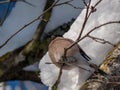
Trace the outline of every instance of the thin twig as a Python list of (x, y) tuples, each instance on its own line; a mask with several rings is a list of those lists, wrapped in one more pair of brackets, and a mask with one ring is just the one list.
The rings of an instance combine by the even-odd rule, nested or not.
[(76, 9), (84, 9), (81, 7), (77, 7), (70, 3), (66, 4)]
[(55, 2), (47, 9), (39, 16), (27, 24), (25, 25), (12, 35), (1, 45), (0, 44), (0, 48), (1, 48), (7, 44), (13, 37), (23, 30), (25, 29), (23, 28), (25, 28), (33, 23), (41, 18), (41, 16), (42, 16), (52, 8), (57, 4), (59, 0), (58, 0)]
[(78, 41), (81, 37), (83, 32), (87, 22), (88, 18), (87, 18), (89, 14), (89, 9), (91, 2), (91, 0), (89, 0), (89, 4), (87, 6), (86, 12), (84, 20), (82, 27), (80, 31), (80, 33), (77, 39)]
[(76, 9), (84, 9), (81, 7), (77, 7), (70, 3), (71, 2), (75, 0), (70, 0), (68, 1), (56, 4), (55, 6), (66, 5), (68, 5)]
[(87, 20), (89, 18), (92, 13), (96, 11), (97, 4), (98, 6), (99, 4), (102, 0), (99, 0), (95, 5), (90, 7), (91, 10), (89, 14), (88, 15)]
[(85, 6), (87, 7), (87, 4), (85, 0), (82, 0)]
[[(38, 77), (39, 73), (40, 72), (34, 71), (28, 71), (20, 70), (18, 71), (14, 70), (16, 71), (9, 69), (11, 70), (7, 72), (2, 76), (0, 78), (0, 82), (12, 81), (17, 80), (25, 81), (29, 80), (30, 81), (39, 83), (44, 84), (40, 81), (42, 80)], [(14, 72), (13, 73), (13, 71), (14, 71)]]
[(113, 21), (107, 22), (95, 27), (92, 29), (79, 40), (80, 41), (87, 37), (88, 35), (97, 29), (103, 26), (105, 26), (111, 24), (120, 24), (120, 20), (116, 21)]
[(75, 45), (79, 42), (83, 40), (85, 38), (91, 33), (97, 29), (103, 26), (105, 26), (111, 24), (120, 24), (120, 20), (118, 21), (113, 21), (107, 22), (95, 27), (92, 29), (86, 34), (82, 37), (81, 38), (81, 39), (77, 40), (79, 41), (76, 41), (67, 48), (67, 50), (74, 46)]
[(60, 68), (58, 77), (55, 83), (52, 87), (52, 90), (57, 90), (58, 86), (59, 85), (62, 74), (63, 65), (65, 64), (62, 64)]
[[(82, 26), (82, 30), (81, 28), (80, 33), (76, 41), (78, 40), (78, 42), (81, 37), (87, 22), (92, 12), (93, 13), (94, 12), (96, 7), (101, 1), (102, 0), (99, 0), (93, 7), (92, 5), (93, 8), (90, 7), (90, 6), (91, 4), (91, 0), (89, 0), (89, 3), (88, 3), (86, 12), (84, 21)], [(91, 8), (90, 13), (89, 10), (90, 8)]]
[[(87, 16), (88, 18), (90, 3), (91, 5), (91, 0), (89, 0), (89, 4), (87, 6), (86, 12), (84, 20), (82, 27), (80, 31), (80, 33), (76, 41), (67, 48), (65, 48), (64, 53), (64, 58), (66, 55), (68, 50), (76, 44), (78, 43), (79, 39), (80, 39), (84, 29), (88, 19)], [(85, 3), (86, 2), (84, 2), (84, 3)], [(84, 0), (83, 0), (83, 1), (84, 1)]]
[(20, 1), (25, 3), (33, 7), (34, 7), (36, 6), (32, 4), (25, 0), (11, 0), (14, 1)]
[(66, 1), (61, 3), (56, 4), (55, 6), (63, 5), (71, 2), (75, 0), (68, 0), (70, 1)]
[(103, 0), (99, 0), (94, 6), (95, 7)]
[[(89, 34), (95, 30), (103, 26), (108, 25), (108, 24), (118, 23), (119, 25), (120, 21), (112, 21), (105, 23), (93, 28), (93, 29), (90, 30), (89, 32), (85, 35), (83, 37), (81, 37), (84, 30), (86, 23), (89, 17), (93, 11), (94, 11), (96, 6), (97, 6), (102, 0), (100, 0), (93, 6), (93, 10), (91, 9), (91, 11), (89, 13), (90, 3), (91, 3), (91, 0), (89, 0), (89, 2), (87, 6), (87, 10), (86, 10), (85, 18), (82, 26), (82, 28), (78, 37), (77, 40), (67, 48), (65, 48), (65, 50), (64, 50), (64, 58), (66, 56), (67, 52), (71, 48), (75, 45), (80, 41), (82, 40), (88, 36), (89, 36)], [(106, 43), (109, 43), (110, 45), (112, 45), (112, 46), (116, 46), (109, 42), (107, 40)], [(84, 0), (83, 0), (84, 1)], [(105, 41), (105, 40), (104, 41)], [(104, 43), (105, 43), (105, 42)]]
[(90, 35), (86, 36), (92, 39), (97, 42), (101, 43), (102, 44), (107, 44), (105, 43), (112, 45), (114, 47), (115, 47), (117, 46), (108, 41), (107, 40), (96, 37)]

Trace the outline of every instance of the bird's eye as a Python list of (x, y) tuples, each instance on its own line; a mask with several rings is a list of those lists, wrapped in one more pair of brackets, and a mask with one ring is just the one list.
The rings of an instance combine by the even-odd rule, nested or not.
[(63, 63), (63, 59), (59, 59), (58, 62), (59, 63)]
[(71, 56), (69, 56), (66, 58), (66, 62), (69, 63), (73, 63), (77, 61), (75, 57)]

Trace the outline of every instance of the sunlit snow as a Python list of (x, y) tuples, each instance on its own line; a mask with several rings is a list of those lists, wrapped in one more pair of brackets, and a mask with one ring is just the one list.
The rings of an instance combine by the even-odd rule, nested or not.
[[(102, 2), (96, 7), (97, 11), (92, 14), (89, 19), (84, 30), (83, 35), (96, 26), (111, 21), (120, 20), (120, 7), (119, 9), (120, 4), (119, 0), (102, 0)], [(78, 90), (80, 87), (89, 76), (91, 74), (86, 71), (82, 70), (81, 72), (80, 69), (76, 67), (77, 68), (75, 68), (71, 70), (63, 70), (63, 72), (60, 83), (59, 82), (58, 90)], [(96, 42), (89, 38), (86, 38), (80, 42), (79, 43), (79, 44), (82, 48), (88, 55), (92, 60), (91, 62), (93, 62), (97, 64), (97, 65), (101, 64), (108, 52), (113, 48), (111, 45), (107, 44), (103, 44)], [(39, 67), (41, 72), (40, 75), (41, 80), (42, 78), (43, 83), (51, 87), (55, 82), (57, 79), (59, 71), (58, 67), (52, 64), (44, 64), (47, 62), (51, 62), (48, 52), (40, 61)], [(120, 25), (118, 24), (112, 24), (100, 28), (90, 34), (93, 36), (104, 39), (114, 44), (120, 42)], [(78, 36), (84, 19), (85, 11), (84, 9), (81, 14), (78, 17), (68, 32), (64, 34), (65, 39), (66, 38), (69, 38), (75, 41)], [(92, 5), (98, 1), (100, 0), (92, 0)]]

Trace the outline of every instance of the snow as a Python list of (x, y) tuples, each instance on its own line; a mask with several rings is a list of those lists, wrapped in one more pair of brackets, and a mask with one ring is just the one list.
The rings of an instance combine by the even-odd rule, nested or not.
[(3, 90), (4, 86), (3, 88), (4, 83), (0, 83), (0, 90)]
[[(94, 27), (107, 22), (109, 21), (120, 20), (120, 7), (119, 9), (120, 4), (119, 0), (102, 0), (102, 1), (97, 7), (97, 11), (92, 14), (89, 19), (87, 23), (84, 31), (82, 36), (86, 34), (88, 32)], [(90, 74), (89, 72), (82, 70), (76, 67), (77, 68), (75, 68), (71, 70), (63, 70), (63, 72), (60, 83), (59, 82), (58, 90), (79, 90), (80, 87), (89, 76)], [(79, 44), (81, 47), (88, 55), (92, 60), (91, 62), (93, 62), (97, 64), (98, 65), (100, 65), (108, 53), (113, 47), (111, 45), (107, 44), (103, 44), (96, 42), (89, 38), (86, 38), (80, 42), (79, 43)], [(59, 68), (52, 64), (44, 64), (47, 62), (51, 62), (51, 60), (47, 52), (42, 59), (40, 61), (39, 67), (41, 72), (40, 75), (40, 77), (43, 83), (51, 88), (51, 87), (55, 82), (57, 79), (59, 71)], [(118, 44), (116, 43), (120, 42), (120, 25), (116, 24), (112, 24), (100, 28), (91, 33), (90, 35), (107, 40), (112, 43), (114, 44)], [(67, 38), (71, 39), (75, 41), (78, 36), (83, 22), (85, 13), (85, 8), (73, 24), (68, 32), (63, 35), (66, 39)], [(93, 5), (99, 0), (92, 0), (92, 5)]]
[[(46, 2), (46, 0), (25, 0), (27, 1), (35, 6), (36, 7), (33, 7), (23, 2), (17, 2), (15, 6), (12, 10), (12, 11), (5, 21), (3, 25), (0, 28), (0, 45), (2, 45), (8, 38), (22, 27), (27, 24), (31, 21), (33, 20), (41, 14), (42, 14), (43, 9)], [(46, 28), (45, 33), (46, 33), (57, 27), (62, 24), (69, 21), (73, 18), (75, 18), (79, 15), (80, 11), (80, 9), (74, 9), (71, 7), (67, 5), (61, 5), (63, 6), (58, 6), (54, 8), (52, 16), (49, 23), (48, 24)], [(0, 56), (1, 56), (6, 53), (6, 52), (11, 51), (23, 45), (29, 41), (30, 40), (31, 40), (34, 33), (36, 29), (38, 24), (39, 24), (39, 21), (37, 21), (35, 22), (26, 28), (18, 34), (7, 43), (4, 47), (0, 49)], [(76, 6), (80, 6), (81, 1), (80, 3), (78, 0), (74, 0), (72, 3)], [(62, 2), (66, 1), (68, 0), (59, 0)]]
[[(12, 90), (11, 86), (6, 86), (5, 89), (8, 90)], [(18, 90), (20, 89), (15, 89)]]
[[(21, 1), (16, 3), (15, 7), (14, 7), (9, 15), (2, 26), (0, 26), (0, 45), (1, 45), (13, 34), (22, 27), (27, 24), (31, 21), (33, 20), (41, 14), (42, 14), (43, 9), (46, 2), (46, 0), (25, 0), (27, 1), (35, 6), (36, 7), (33, 7)], [(45, 33), (46, 33), (57, 27), (62, 24), (69, 21), (73, 18), (76, 18), (79, 14), (81, 10), (77, 9), (73, 9), (73, 8), (67, 5), (61, 5), (63, 6), (58, 6), (54, 8), (52, 16), (49, 23), (48, 24), (46, 28)], [(0, 48), (0, 57), (9, 51), (11, 51), (27, 43), (32, 37), (36, 29), (38, 24), (39, 24), (39, 21), (36, 21), (36, 22), (32, 24), (26, 28), (9, 41), (3, 48)], [(80, 6), (81, 4), (81, 2), (77, 0), (74, 0), (72, 3), (76, 6)], [(25, 68), (25, 70), (29, 68), (30, 71), (32, 67), (32, 70), (36, 70), (36, 67), (34, 66), (30, 66), (30, 67)], [(62, 2), (68, 0), (59, 0)], [(0, 87), (0, 90), (2, 90), (2, 87)]]
[(39, 62), (37, 62), (24, 68), (23, 69), (23, 70), (30, 71), (39, 71), (39, 70), (38, 66)]
[(6, 87), (4, 83), (0, 83), (0, 90), (5, 90), (3, 89), (8, 90), (12, 90), (11, 86), (7, 85), (6, 84)]

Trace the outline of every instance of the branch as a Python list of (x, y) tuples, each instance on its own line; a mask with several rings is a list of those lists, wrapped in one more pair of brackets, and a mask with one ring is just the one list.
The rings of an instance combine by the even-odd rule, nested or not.
[(95, 27), (92, 29), (86, 34), (78, 40), (77, 40), (71, 45), (69, 45), (71, 46), (67, 48), (66, 51), (75, 45), (79, 42), (81, 41), (94, 31), (99, 28), (110, 24), (120, 24), (120, 20), (116, 21), (113, 21), (107, 22)]
[[(34, 62), (38, 61), (38, 60), (40, 56), (40, 55), (38, 57), (38, 54), (40, 54), (39, 50), (40, 50), (40, 40), (39, 40), (41, 36), (42, 32), (43, 33), (45, 26), (46, 28), (47, 22), (43, 21), (44, 20), (45, 20), (49, 21), (52, 11), (53, 6), (56, 2), (53, 1), (55, 0), (50, 1), (48, 0), (48, 2), (47, 2), (45, 7), (45, 11), (42, 18), (44, 19), (41, 22), (38, 27), (32, 40), (24, 46), (14, 51), (12, 51), (6, 54), (1, 57), (0, 58), (0, 78), (5, 73), (9, 72), (9, 68), (15, 67), (15, 65), (17, 70), (21, 69), (26, 66), (29, 65), (33, 64)], [(35, 21), (36, 19), (34, 20), (25, 26), (23, 27), (11, 36), (1, 47), (5, 45), (9, 40), (22, 30), (29, 25)], [(42, 51), (41, 54), (43, 54)], [(41, 14), (40, 16), (42, 16)], [(36, 59), (37, 57), (37, 61)]]
[(68, 1), (64, 1), (66, 2), (59, 3), (54, 6), (57, 6), (67, 4), (75, 0), (70, 0)]
[(82, 0), (85, 6), (87, 7), (87, 4), (85, 0)]
[(91, 36), (91, 35), (86, 36), (92, 39), (97, 42), (101, 43), (102, 44), (106, 44), (106, 43), (111, 45), (111, 46), (115, 47), (117, 46), (108, 41), (104, 39), (99, 38)]
[(77, 39), (78, 41), (80, 39), (86, 25), (88, 18), (89, 13), (89, 9), (91, 2), (91, 0), (89, 0), (89, 3), (88, 3), (86, 12), (84, 20), (82, 27), (80, 31), (80, 33)]
[(8, 0), (4, 1), (0, 1), (0, 4), (4, 4), (4, 3), (8, 4), (7, 7), (7, 9), (5, 11), (4, 17), (2, 21), (1, 20), (0, 25), (2, 25), (6, 19), (9, 12), (10, 7), (12, 2), (22, 1), (23, 2), (33, 7), (35, 7), (35, 6), (25, 0)]
[(24, 30), (24, 28), (28, 27), (30, 25), (41, 18), (41, 16), (42, 16), (47, 12), (53, 8), (57, 3), (59, 0), (56, 1), (47, 9), (39, 16), (27, 24), (25, 25), (12, 35), (1, 45), (0, 44), (0, 48), (4, 47), (12, 38), (23, 30)]
[(92, 29), (79, 40), (80, 41), (87, 37), (88, 35), (97, 29), (104, 26), (111, 24), (120, 24), (120, 20), (116, 21), (113, 21), (107, 22), (95, 27)]
[(71, 2), (75, 0), (70, 0), (68, 1), (56, 4), (55, 6), (66, 5), (68, 5), (76, 9), (84, 9), (81, 7), (77, 7), (70, 3)]
[(63, 65), (61, 65), (61, 68), (60, 68), (58, 77), (56, 81), (52, 87), (52, 90), (57, 90), (58, 86), (59, 85), (62, 74)]
[(4, 82), (14, 80), (19, 80), (26, 81), (27, 80), (39, 83), (43, 84), (38, 76), (39, 74), (39, 72), (27, 71), (19, 70), (21, 71), (14, 71), (14, 73), (11, 69), (10, 71), (6, 73), (1, 77), (0, 78), (0, 82)]
[(102, 64), (101, 66), (100, 64), (100, 69), (107, 73), (109, 75), (105, 76), (100, 74), (101, 73), (96, 73), (96, 75), (93, 74), (83, 85), (80, 89), (81, 90), (85, 90), (89, 89), (94, 90), (94, 89), (99, 90), (118, 90), (114, 88), (119, 88), (120, 84), (120, 49), (117, 48), (120, 48), (120, 41), (117, 46), (118, 47), (116, 47), (112, 50), (109, 52), (108, 57), (106, 57), (106, 58)]
[(26, 56), (27, 55), (32, 52), (34, 52), (35, 55), (36, 53), (39, 49), (40, 39), (43, 33), (48, 22), (51, 17), (53, 7), (50, 9), (49, 9), (55, 1), (56, 0), (50, 0), (52, 1), (48, 0), (47, 0), (46, 7), (45, 5), (44, 11), (48, 9), (50, 10), (45, 13), (44, 14), (42, 18), (42, 20), (38, 26), (34, 35), (31, 41), (27, 44), (25, 48), (23, 49), (22, 54)]
[[(70, 26), (73, 22), (73, 20), (69, 21), (71, 22), (66, 23), (61, 26), (58, 27), (54, 30), (53, 30), (47, 34), (45, 38), (44, 36), (44, 40), (40, 42), (38, 52), (35, 53), (36, 55), (32, 57), (30, 54), (28, 58), (23, 57), (21, 61), (20, 59), (21, 59), (19, 56), (20, 52), (24, 49), (26, 45), (29, 45), (27, 44), (26, 44), (23, 46), (17, 49), (7, 53), (1, 57), (0, 58), (0, 74), (1, 72), (0, 76), (2, 79), (1, 75), (1, 73), (3, 77), (4, 75), (4, 73), (10, 70), (11, 72), (10, 68), (13, 68), (11, 69), (15, 68), (16, 70), (17, 71), (22, 69), (27, 66), (31, 65), (36, 62), (40, 60), (47, 51), (47, 48), (50, 42), (53, 38), (53, 36), (55, 37), (59, 35), (59, 34), (62, 36), (64, 33), (68, 31), (70, 27)], [(61, 34), (58, 32), (62, 32), (60, 31), (65, 32), (63, 33), (61, 33)], [(4, 63), (6, 64), (3, 64)]]
[[(88, 18), (87, 18), (89, 14), (89, 9), (91, 2), (91, 0), (89, 0), (89, 2), (87, 6), (85, 7), (87, 7), (84, 20), (82, 26), (82, 27), (80, 31), (80, 33), (76, 41), (67, 48), (65, 48), (64, 55), (64, 57), (66, 57), (67, 51), (71, 48), (80, 41), (78, 40), (80, 39), (84, 29), (87, 22)], [(87, 3), (83, 0), (84, 4), (85, 4)]]
[[(86, 0), (83, 0), (83, 2), (86, 6), (87, 7), (85, 17), (83, 22), (82, 27), (80, 31), (80, 33), (76, 41), (67, 48), (65, 50), (64, 57), (66, 55), (67, 51), (75, 45), (80, 41), (85, 38), (82, 38), (84, 37), (81, 38), (81, 37), (87, 22), (91, 14), (92, 13), (97, 10), (94, 8), (103, 0), (99, 0), (94, 6), (90, 7), (91, 1), (92, 0), (89, 0), (88, 6), (85, 1)], [(88, 35), (84, 36), (86, 37)], [(90, 8), (90, 13), (89, 11)]]

